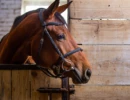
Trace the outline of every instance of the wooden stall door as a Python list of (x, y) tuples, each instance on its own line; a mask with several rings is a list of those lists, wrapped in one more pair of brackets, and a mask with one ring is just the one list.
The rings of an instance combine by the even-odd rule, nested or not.
[[(36, 90), (42, 87), (47, 88), (49, 87), (54, 88), (60, 88), (61, 86), (61, 80), (59, 79), (51, 78), (45, 75), (42, 71), (38, 70), (0, 70), (0, 100), (50, 100), (47, 98), (49, 98), (47, 93), (40, 93)], [(55, 93), (57, 94), (52, 94), (52, 96), (53, 100), (62, 100), (61, 94)]]

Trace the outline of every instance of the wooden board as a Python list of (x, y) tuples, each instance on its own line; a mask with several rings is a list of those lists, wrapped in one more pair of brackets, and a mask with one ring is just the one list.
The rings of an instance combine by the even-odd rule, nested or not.
[(130, 55), (129, 50), (130, 52), (130, 46), (128, 45), (84, 45), (80, 46), (84, 51), (89, 61), (92, 66), (93, 73), (92, 74), (92, 78), (89, 84), (90, 85), (130, 85)]
[(30, 94), (31, 90), (31, 85), (30, 87), (31, 83), (29, 77), (29, 71), (27, 70), (15, 70), (13, 71), (12, 72), (12, 85), (11, 83), (12, 87), (12, 100), (31, 100)]
[(101, 20), (97, 21), (93, 20), (75, 20), (71, 19), (70, 22), (70, 30), (72, 35), (76, 41), (77, 43), (88, 44), (130, 44), (130, 21), (126, 20)]
[[(57, 88), (61, 87), (60, 79), (54, 79), (47, 76), (42, 72), (40, 71), (31, 71), (31, 96), (32, 100), (48, 100), (48, 94), (47, 93), (45, 94), (46, 93), (42, 94), (44, 93), (39, 93), (37, 90), (38, 88), (43, 87), (52, 87)], [(53, 94), (52, 96), (53, 100), (61, 100), (61, 95), (59, 94)]]
[(70, 100), (129, 100), (130, 98), (130, 94), (129, 96), (130, 92), (130, 86), (85, 86), (87, 87), (81, 86), (76, 86), (76, 93), (73, 95), (72, 95)]
[[(36, 90), (42, 87), (48, 88), (46, 87), (56, 88), (60, 88), (61, 86), (61, 80), (59, 79), (51, 78), (47, 76), (42, 72), (38, 70), (39, 71), (35, 70), (30, 71), (28, 70), (5, 70), (7, 71), (3, 70), (0, 70), (0, 100), (48, 100), (48, 94), (47, 94), (40, 93)], [(52, 94), (52, 96), (53, 100), (61, 100), (61, 94)]]
[(98, 19), (103, 18), (107, 19), (109, 18), (113, 18), (111, 19), (115, 18), (117, 19), (118, 18), (124, 18), (129, 19), (130, 17), (130, 1), (128, 0), (122, 0), (124, 1), (120, 0), (73, 0), (73, 2), (70, 8), (70, 18), (76, 18), (87, 19), (100, 18)]
[(11, 71), (8, 71), (0, 70), (0, 100), (12, 100), (11, 97)]

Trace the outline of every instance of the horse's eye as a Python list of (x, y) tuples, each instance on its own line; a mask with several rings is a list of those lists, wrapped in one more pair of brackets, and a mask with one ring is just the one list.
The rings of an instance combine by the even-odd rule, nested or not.
[(58, 40), (62, 40), (65, 39), (65, 35), (64, 34), (62, 35), (58, 35), (57, 38)]

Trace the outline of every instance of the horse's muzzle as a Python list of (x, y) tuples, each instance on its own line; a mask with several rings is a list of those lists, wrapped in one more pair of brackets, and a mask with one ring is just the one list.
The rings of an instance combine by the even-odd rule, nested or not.
[(90, 69), (86, 69), (83, 74), (82, 77), (80, 72), (76, 67), (74, 71), (73, 69), (73, 73), (75, 77), (73, 80), (74, 83), (78, 84), (82, 84), (87, 83), (90, 79), (92, 73)]

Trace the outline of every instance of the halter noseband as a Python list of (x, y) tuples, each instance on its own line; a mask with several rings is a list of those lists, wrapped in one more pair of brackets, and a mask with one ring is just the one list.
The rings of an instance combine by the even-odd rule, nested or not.
[[(52, 66), (56, 66), (55, 67), (51, 67), (55, 70), (56, 69), (60, 69), (60, 66), (58, 66), (59, 62), (62, 62), (60, 61), (65, 62), (66, 62), (66, 57), (67, 57), (77, 52), (82, 51), (82, 49), (81, 48), (77, 48), (63, 55), (55, 43), (48, 31), (46, 27), (51, 25), (60, 26), (65, 24), (61, 23), (55, 22), (50, 22), (46, 23), (43, 18), (43, 13), (45, 9), (41, 8), (39, 12), (39, 18), (41, 23), (44, 30), (42, 33), (42, 36), (40, 42), (39, 51), (38, 49), (38, 54), (40, 57), (40, 54), (44, 40), (43, 38), (45, 33), (49, 39), (51, 42), (51, 43), (59, 56), (59, 58), (57, 62)], [(46, 75), (57, 78), (57, 77), (61, 78), (64, 77), (64, 73), (71, 71), (73, 71), (74, 75), (78, 78), (76, 79), (79, 79), (80, 82), (81, 80), (80, 78), (79, 75), (76, 75), (77, 71), (76, 72), (77, 69), (72, 66), (70, 70), (65, 70), (65, 68), (61, 74), (59, 71), (58, 75), (55, 75), (50, 72), (49, 69), (44, 67), (38, 66)]]

